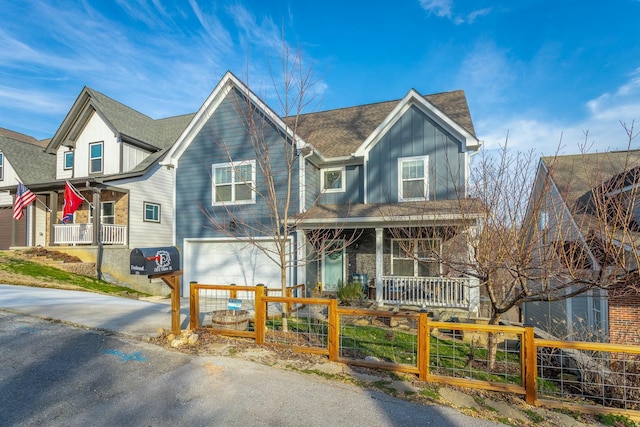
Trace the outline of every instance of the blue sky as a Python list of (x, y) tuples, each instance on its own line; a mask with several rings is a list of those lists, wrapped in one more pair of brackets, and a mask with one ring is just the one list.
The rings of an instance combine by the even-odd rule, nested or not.
[[(38, 1), (0, 0), (0, 126), (42, 138), (53, 136), (83, 86), (89, 86), (155, 119), (197, 111), (226, 70), (231, 70), (271, 103), (269, 91), (271, 69), (278, 64), (283, 37), (287, 46), (300, 48), (305, 62), (317, 78), (315, 111), (402, 98), (412, 87), (424, 94), (465, 89), (477, 135), (489, 147), (495, 147), (509, 139), (509, 146), (522, 150), (534, 148), (544, 155), (553, 154), (562, 139), (561, 153), (575, 153), (586, 140), (591, 150), (626, 149), (629, 140), (620, 122), (640, 128), (640, 37), (636, 26), (640, 17), (640, 0), (591, 1), (475, 0), (324, 1), (215, 1), (193, 0)], [(640, 149), (640, 137), (631, 146)]]

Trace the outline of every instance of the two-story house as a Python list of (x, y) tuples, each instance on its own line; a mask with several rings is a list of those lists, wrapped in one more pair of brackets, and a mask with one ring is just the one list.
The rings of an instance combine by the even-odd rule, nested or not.
[[(479, 289), (473, 279), (445, 271), (440, 261), (441, 252), (461, 249), (452, 243), (454, 236), (476, 225), (477, 201), (468, 198), (469, 155), (479, 148), (463, 91), (424, 96), (412, 90), (399, 100), (290, 117), (280, 117), (238, 79), (227, 72), (162, 162), (175, 169), (176, 199), (176, 242), (185, 258), (183, 283), (231, 283), (279, 288), (282, 263), (274, 262), (278, 231), (287, 228), (289, 237), (286, 263), (288, 283), (322, 284), (324, 291), (334, 291), (340, 282), (344, 283), (356, 277), (375, 289), (378, 303), (403, 303), (440, 307), (456, 307), (478, 313)], [(269, 204), (274, 199), (288, 202), (274, 210)], [(323, 233), (331, 239), (331, 245), (318, 244)], [(273, 213), (287, 210), (287, 222)], [(269, 155), (269, 164), (263, 164), (264, 155)], [(279, 176), (268, 180), (267, 175)]]
[[(50, 246), (78, 256), (85, 261), (96, 262), (98, 271), (105, 279), (131, 284), (139, 289), (153, 293), (166, 292), (159, 283), (150, 284), (146, 277), (137, 279), (129, 275), (129, 260), (130, 248), (143, 247), (170, 246), (173, 241), (174, 200), (173, 195), (173, 171), (160, 166), (159, 162), (189, 122), (192, 114), (155, 120), (85, 86), (82, 90), (42, 155), (53, 159), (53, 173), (49, 179), (35, 182), (25, 178), (25, 183), (51, 211), (38, 208), (33, 224), (33, 237), (26, 245)], [(62, 218), (65, 184), (68, 180), (85, 199), (71, 221), (63, 225)], [(46, 163), (38, 161), (30, 164), (31, 171), (37, 171)]]

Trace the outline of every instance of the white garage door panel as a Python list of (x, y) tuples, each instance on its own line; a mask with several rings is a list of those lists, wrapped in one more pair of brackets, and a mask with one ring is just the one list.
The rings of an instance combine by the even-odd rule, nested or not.
[[(185, 246), (185, 283), (196, 281), (201, 284), (235, 284), (241, 286), (254, 286), (258, 284), (264, 284), (270, 288), (280, 288), (280, 267), (269, 259), (263, 251), (250, 244), (236, 241), (186, 241)], [(271, 243), (265, 242), (265, 244), (274, 245)]]

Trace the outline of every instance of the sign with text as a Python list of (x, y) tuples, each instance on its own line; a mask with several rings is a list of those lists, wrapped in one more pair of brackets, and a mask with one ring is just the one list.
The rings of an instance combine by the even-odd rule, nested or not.
[(240, 299), (233, 299), (233, 298), (228, 300), (228, 310), (240, 310), (242, 305), (242, 300)]

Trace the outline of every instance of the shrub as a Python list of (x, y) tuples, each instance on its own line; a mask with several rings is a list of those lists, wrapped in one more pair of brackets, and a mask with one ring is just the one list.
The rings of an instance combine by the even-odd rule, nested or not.
[(342, 281), (339, 281), (337, 285), (336, 296), (339, 302), (346, 305), (351, 305), (360, 300), (364, 299), (364, 295), (363, 286), (361, 282), (355, 282), (351, 281), (344, 285)]

